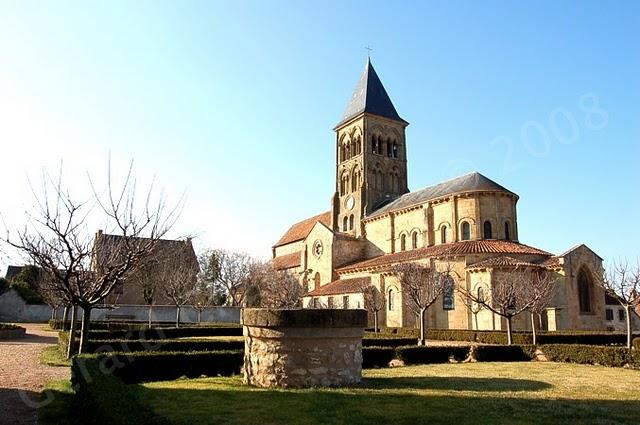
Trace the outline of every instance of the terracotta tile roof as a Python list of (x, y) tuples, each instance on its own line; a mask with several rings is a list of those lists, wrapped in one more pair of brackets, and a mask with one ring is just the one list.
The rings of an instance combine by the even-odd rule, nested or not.
[(526, 245), (515, 242), (502, 240), (479, 240), (477, 241), (463, 241), (449, 244), (445, 244), (388, 254), (383, 255), (370, 259), (351, 264), (341, 268), (337, 269), (337, 273), (347, 272), (361, 269), (376, 268), (383, 268), (388, 267), (394, 264), (413, 261), (421, 259), (446, 255), (458, 255), (488, 253), (503, 254), (527, 254), (551, 256), (548, 252)]
[(541, 265), (548, 268), (556, 268), (561, 267), (564, 265), (561, 261), (561, 257), (559, 256), (553, 256), (540, 263), (540, 265)]
[(330, 228), (331, 226), (331, 212), (329, 211), (309, 218), (300, 222), (296, 223), (290, 227), (287, 231), (274, 246), (275, 247), (284, 245), (304, 239), (310, 232), (315, 224), (319, 221)]
[(369, 285), (371, 281), (370, 277), (359, 277), (361, 278), (342, 279), (336, 280), (324, 285), (309, 292), (304, 296), (313, 296), (330, 295), (347, 294), (360, 293), (363, 287)]
[(293, 253), (284, 255), (276, 257), (272, 259), (272, 265), (274, 269), (279, 270), (283, 270), (297, 267), (301, 265), (301, 252), (295, 252)]
[(498, 268), (521, 267), (542, 267), (542, 265), (522, 260), (507, 256), (498, 256), (483, 260), (473, 264), (466, 267), (467, 270), (475, 269), (488, 268)]

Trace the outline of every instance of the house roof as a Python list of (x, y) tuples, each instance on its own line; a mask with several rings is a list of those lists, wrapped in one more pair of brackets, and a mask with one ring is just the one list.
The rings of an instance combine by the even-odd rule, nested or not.
[(349, 294), (361, 292), (363, 288), (371, 283), (371, 277), (358, 277), (360, 278), (341, 279), (333, 281), (309, 292), (304, 296), (317, 296), (328, 295)]
[(479, 269), (484, 268), (503, 268), (526, 267), (534, 267), (538, 268), (543, 267), (542, 264), (538, 264), (523, 260), (507, 256), (498, 256), (483, 260), (473, 264), (466, 267), (467, 270)]
[(309, 234), (316, 223), (319, 222), (330, 228), (331, 226), (331, 212), (327, 211), (294, 224), (286, 232), (274, 246), (275, 247), (284, 245), (304, 239)]
[(369, 58), (363, 72), (355, 88), (341, 120), (337, 125), (338, 126), (355, 117), (363, 113), (367, 113), (408, 123), (399, 116)]
[(274, 269), (279, 270), (284, 270), (300, 266), (301, 262), (301, 251), (292, 253), (276, 257), (272, 259), (272, 264)]
[[(179, 253), (186, 256), (185, 258), (192, 262), (197, 266), (197, 258), (191, 242), (190, 238), (183, 240), (157, 239), (153, 247), (153, 251), (155, 255), (175, 255)], [(124, 236), (104, 233), (99, 229), (93, 244), (96, 248), (96, 256), (98, 260), (103, 256), (102, 246), (110, 246), (117, 250), (125, 247), (121, 244)], [(149, 241), (151, 238), (135, 237), (129, 236), (130, 240), (135, 241)]]
[(509, 190), (483, 175), (477, 172), (473, 172), (468, 174), (415, 191), (403, 195), (369, 214), (365, 219), (379, 216), (389, 212), (413, 206), (448, 195), (465, 192), (492, 191), (503, 192), (517, 197), (517, 195)]
[(453, 256), (469, 254), (481, 254), (485, 253), (496, 254), (527, 254), (547, 256), (553, 255), (537, 248), (515, 242), (502, 240), (479, 240), (475, 241), (464, 241), (447, 244), (438, 245), (394, 253), (386, 254), (373, 258), (351, 264), (341, 268), (337, 269), (338, 274), (362, 269), (379, 268), (387, 268), (395, 264), (428, 258), (449, 255)]

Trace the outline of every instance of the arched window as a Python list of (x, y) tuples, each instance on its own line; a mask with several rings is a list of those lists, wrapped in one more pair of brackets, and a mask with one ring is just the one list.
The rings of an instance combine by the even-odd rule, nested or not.
[(485, 239), (492, 239), (492, 229), (491, 222), (487, 220), (488, 221), (485, 221), (483, 226), (484, 236)]
[(462, 240), (470, 240), (470, 225), (468, 222), (464, 221), (461, 226)]
[(415, 230), (412, 234), (412, 249), (416, 249), (418, 246), (418, 232), (416, 231)]
[(349, 230), (353, 230), (354, 226), (354, 215), (351, 215), (349, 218)]
[(343, 219), (343, 231), (349, 230), (348, 229), (348, 218), (346, 215)]
[(398, 146), (396, 142), (394, 140), (393, 144), (392, 153), (393, 158), (398, 158)]
[(384, 189), (384, 183), (383, 174), (381, 170), (378, 170), (376, 180), (376, 185), (377, 189), (382, 190)]
[(484, 302), (484, 300), (485, 300), (483, 287), (478, 287), (477, 292), (477, 298), (479, 302)]
[(372, 153), (377, 154), (378, 152), (378, 137), (375, 135), (373, 135), (372, 140)]
[(401, 251), (405, 251), (406, 249), (406, 235), (404, 234), (402, 234), (400, 238), (400, 249)]
[(578, 274), (577, 285), (578, 283), (578, 294), (580, 313), (588, 313), (592, 312), (591, 299), (592, 285), (591, 278), (589, 274), (585, 269), (581, 269)]
[(360, 154), (361, 152), (361, 138), (359, 135), (356, 140), (356, 154)]
[(505, 222), (504, 225), (504, 233), (506, 241), (511, 239), (510, 234), (510, 229), (509, 222)]
[(316, 272), (314, 276), (314, 289), (318, 289), (320, 286), (320, 280), (321, 278), (319, 272)]
[(444, 225), (443, 225), (440, 230), (440, 235), (442, 245), (447, 243), (447, 227)]
[(395, 292), (393, 288), (390, 288), (388, 291), (388, 303), (387, 301), (388, 306), (388, 310), (391, 311), (395, 310)]
[(387, 157), (392, 157), (393, 146), (391, 141), (389, 140), (388, 139), (386, 144), (387, 150)]
[(454, 282), (452, 276), (448, 276), (443, 279), (445, 279), (445, 283), (443, 295), (443, 310), (454, 310), (455, 306), (454, 287)]

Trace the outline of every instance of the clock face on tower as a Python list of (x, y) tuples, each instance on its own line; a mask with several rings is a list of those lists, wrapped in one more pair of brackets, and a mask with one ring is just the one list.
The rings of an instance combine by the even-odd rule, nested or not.
[(350, 210), (354, 208), (355, 202), (354, 198), (351, 196), (350, 196), (346, 199), (345, 204), (345, 206), (347, 210)]

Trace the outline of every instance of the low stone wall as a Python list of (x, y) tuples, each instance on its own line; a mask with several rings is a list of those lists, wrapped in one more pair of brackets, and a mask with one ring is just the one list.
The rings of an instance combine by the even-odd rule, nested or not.
[(26, 329), (21, 327), (20, 328), (14, 329), (0, 329), (0, 340), (6, 340), (13, 339), (24, 338), (26, 334)]
[(289, 387), (340, 386), (361, 383), (362, 361), (362, 339), (367, 322), (367, 314), (365, 310), (339, 310), (323, 309), (319, 310), (303, 309), (295, 310), (243, 309), (241, 319), (245, 341), (244, 380), (246, 384), (262, 387)]

